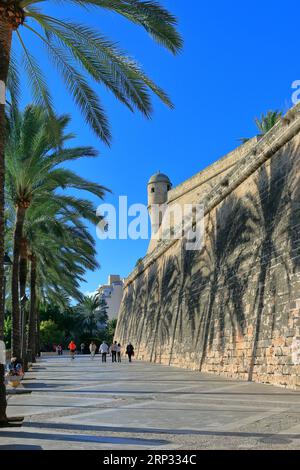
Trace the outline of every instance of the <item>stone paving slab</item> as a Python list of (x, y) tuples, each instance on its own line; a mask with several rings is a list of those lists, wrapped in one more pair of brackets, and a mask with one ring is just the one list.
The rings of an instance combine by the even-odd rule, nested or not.
[(42, 358), (27, 375), (22, 387), (31, 394), (9, 396), (9, 416), (25, 416), (23, 427), (0, 429), (0, 449), (148, 449), (300, 449), (300, 393), (265, 385), (238, 381), (217, 376), (159, 365), (139, 362), (115, 364), (109, 362), (102, 364), (97, 356), (93, 362), (88, 356), (77, 356), (73, 362), (67, 356)]

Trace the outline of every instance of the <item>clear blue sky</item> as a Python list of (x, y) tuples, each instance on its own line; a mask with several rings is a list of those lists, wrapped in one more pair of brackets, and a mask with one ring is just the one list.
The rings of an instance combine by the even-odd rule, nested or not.
[[(116, 203), (119, 195), (128, 195), (129, 203), (146, 203), (147, 198), (146, 187), (149, 177), (159, 169), (170, 176), (174, 186), (188, 178), (237, 146), (239, 137), (255, 135), (254, 117), (271, 109), (286, 110), (291, 104), (291, 83), (300, 78), (299, 53), (299, 23), (300, 5), (298, 0), (277, 4), (271, 0), (246, 2), (217, 0), (213, 2), (201, 2), (197, 0), (160, 0), (179, 18), (179, 27), (185, 41), (185, 48), (180, 56), (174, 57), (151, 40), (144, 31), (105, 11), (90, 15), (80, 12), (70, 3), (64, 8), (61, 2), (44, 8), (51, 12), (96, 26), (108, 36), (115, 40), (143, 65), (148, 74), (169, 92), (176, 106), (172, 112), (154, 99), (155, 110), (152, 120), (148, 121), (137, 114), (133, 115), (103, 89), (99, 87), (99, 93), (109, 114), (114, 138), (111, 149), (104, 146), (83, 123), (83, 119), (60, 84), (56, 74), (49, 67), (47, 73), (55, 99), (57, 112), (70, 112), (73, 117), (72, 129), (77, 133), (77, 143), (92, 145), (99, 149), (100, 155), (97, 160), (83, 160), (72, 165), (81, 175), (109, 187), (114, 194), (106, 196), (106, 202)], [(105, 283), (109, 272), (126, 277), (134, 266), (137, 259), (146, 253), (147, 241), (98, 241), (97, 248), (101, 270), (87, 274), (87, 283), (82, 286), (83, 291), (92, 291), (101, 283)], [(25, 33), (24, 37), (28, 45), (34, 45), (35, 39)], [(40, 53), (39, 58), (46, 65), (50, 65)], [(24, 103), (31, 99), (24, 93)]]

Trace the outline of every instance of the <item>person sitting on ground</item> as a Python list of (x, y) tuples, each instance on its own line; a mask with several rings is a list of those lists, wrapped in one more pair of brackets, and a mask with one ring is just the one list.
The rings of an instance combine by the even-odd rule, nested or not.
[(91, 355), (91, 359), (94, 359), (97, 349), (97, 348), (96, 344), (92, 341), (89, 346), (90, 353)]
[(71, 359), (74, 359), (75, 357), (76, 348), (77, 348), (75, 343), (72, 339), (71, 342), (69, 344), (68, 348), (70, 351)]
[(23, 363), (22, 359), (17, 357), (12, 357), (11, 360), (10, 364), (8, 366), (9, 372), (10, 370), (11, 375), (15, 375), (22, 376), (24, 375), (23, 368)]
[(128, 356), (129, 362), (132, 362), (132, 356), (134, 356), (134, 349), (133, 345), (129, 342), (126, 348), (126, 353)]
[(105, 341), (103, 341), (101, 345), (99, 350), (102, 355), (102, 362), (106, 362), (106, 355), (108, 354), (109, 348)]

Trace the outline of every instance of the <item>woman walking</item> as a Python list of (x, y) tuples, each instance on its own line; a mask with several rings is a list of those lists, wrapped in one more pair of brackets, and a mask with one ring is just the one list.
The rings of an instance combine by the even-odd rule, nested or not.
[(91, 356), (92, 361), (95, 357), (95, 353), (96, 355), (97, 348), (96, 344), (92, 341), (89, 346), (89, 347), (90, 352)]
[(120, 363), (121, 363), (121, 346), (119, 342), (117, 345), (116, 352), (117, 350), (117, 362)]

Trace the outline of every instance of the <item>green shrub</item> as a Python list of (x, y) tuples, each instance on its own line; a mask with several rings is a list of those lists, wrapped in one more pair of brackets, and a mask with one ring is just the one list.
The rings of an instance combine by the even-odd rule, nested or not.
[(51, 351), (53, 350), (53, 345), (61, 344), (64, 343), (64, 332), (61, 331), (56, 323), (52, 320), (46, 320), (41, 322), (40, 327), (40, 334), (41, 348), (42, 350)]
[(12, 320), (10, 315), (9, 317), (5, 318), (4, 323), (4, 338), (5, 344), (7, 349), (10, 349), (11, 345), (12, 324)]

